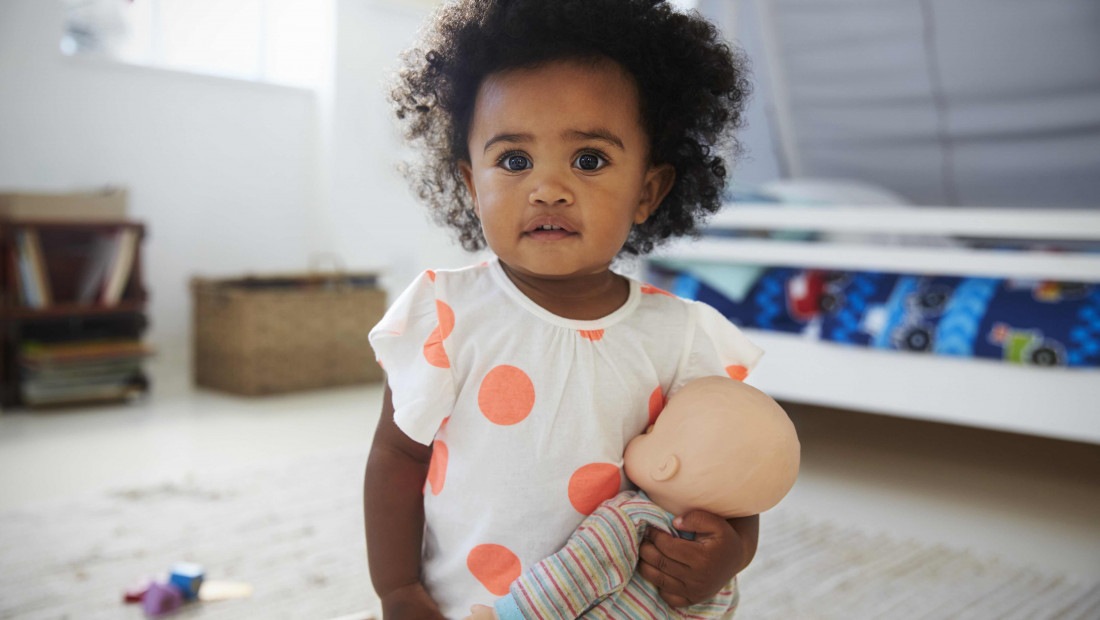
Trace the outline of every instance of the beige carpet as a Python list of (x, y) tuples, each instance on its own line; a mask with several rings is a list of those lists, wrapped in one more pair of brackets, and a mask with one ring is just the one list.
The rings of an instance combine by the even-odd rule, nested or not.
[[(0, 618), (39, 619), (135, 619), (144, 617), (139, 607), (121, 604), (121, 591), (136, 578), (165, 571), (177, 560), (204, 564), (209, 579), (245, 581), (256, 587), (252, 599), (196, 604), (171, 618), (331, 619), (377, 608), (367, 574), (361, 521), (360, 486), (366, 452), (342, 452), (233, 472), (217, 472), (24, 507), (0, 513)], [(744, 619), (891, 619), (941, 618), (1100, 619), (1100, 586), (976, 556), (965, 551), (924, 545), (839, 527), (778, 509), (764, 516), (761, 546), (756, 559), (741, 579), (742, 605), (737, 617)]]

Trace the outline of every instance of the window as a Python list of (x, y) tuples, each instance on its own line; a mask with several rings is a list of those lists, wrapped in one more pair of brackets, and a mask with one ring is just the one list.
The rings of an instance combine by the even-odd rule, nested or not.
[(66, 0), (66, 30), (61, 42), (62, 52), (69, 55), (92, 54), (110, 57), (124, 62), (229, 77), (307, 87), (318, 87), (328, 73), (334, 44), (333, 21), (333, 0)]

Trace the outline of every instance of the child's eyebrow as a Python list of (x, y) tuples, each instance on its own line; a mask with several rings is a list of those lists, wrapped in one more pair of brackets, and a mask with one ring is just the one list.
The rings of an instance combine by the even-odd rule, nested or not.
[(520, 143), (533, 141), (535, 137), (531, 134), (500, 134), (493, 137), (487, 141), (482, 152), (487, 152), (490, 147), (497, 142)]
[(597, 128), (586, 131), (574, 130), (568, 130), (562, 133), (562, 138), (566, 139), (581, 140), (597, 140), (605, 142), (618, 147), (621, 150), (625, 150), (623, 143), (616, 135), (607, 129), (600, 128)]
[[(595, 140), (602, 141), (617, 147), (621, 150), (625, 150), (622, 140), (608, 129), (596, 128), (587, 131), (575, 130), (566, 130), (561, 135), (563, 139), (572, 140)], [(527, 133), (508, 133), (495, 135), (484, 144), (483, 153), (487, 152), (492, 145), (499, 142), (514, 143), (521, 143), (533, 141), (534, 135)]]

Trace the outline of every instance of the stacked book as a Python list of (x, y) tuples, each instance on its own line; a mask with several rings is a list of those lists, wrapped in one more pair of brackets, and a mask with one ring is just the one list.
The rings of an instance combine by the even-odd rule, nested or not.
[(143, 392), (146, 387), (141, 368), (142, 360), (152, 354), (151, 350), (139, 340), (127, 339), (82, 341), (53, 344), (25, 341), (21, 344), (18, 361), (22, 380), (22, 397), (25, 404), (35, 406), (126, 400)]

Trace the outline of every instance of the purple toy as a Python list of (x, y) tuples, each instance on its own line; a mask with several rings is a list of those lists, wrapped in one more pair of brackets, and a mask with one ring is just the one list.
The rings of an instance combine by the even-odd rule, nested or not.
[(181, 607), (183, 603), (184, 596), (180, 589), (172, 584), (151, 583), (142, 600), (146, 615), (155, 617), (169, 613)]

